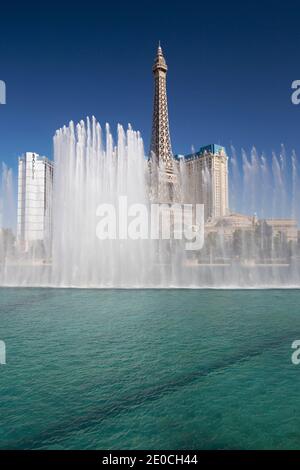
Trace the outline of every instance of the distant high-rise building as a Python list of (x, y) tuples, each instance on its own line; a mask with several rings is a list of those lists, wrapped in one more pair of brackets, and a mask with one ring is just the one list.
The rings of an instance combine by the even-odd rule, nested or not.
[(184, 165), (182, 173), (183, 174), (182, 181), (184, 195), (190, 202), (194, 202), (204, 204), (204, 208), (205, 220), (221, 217), (228, 215), (228, 158), (224, 147), (215, 144), (211, 144), (200, 148), (198, 152), (180, 158), (176, 157)]
[(53, 184), (53, 162), (46, 158), (32, 152), (26, 152), (23, 156), (19, 158), (18, 169), (18, 207), (17, 230), (17, 237), (20, 244), (26, 249), (36, 242), (41, 240), (46, 248), (51, 241), (52, 227), (52, 206)]

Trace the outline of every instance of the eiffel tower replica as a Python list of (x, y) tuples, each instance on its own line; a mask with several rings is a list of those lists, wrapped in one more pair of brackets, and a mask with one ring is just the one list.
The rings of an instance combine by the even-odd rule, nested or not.
[(150, 189), (151, 199), (156, 202), (166, 203), (177, 202), (179, 199), (179, 189), (177, 169), (177, 163), (173, 157), (169, 128), (168, 109), (166, 83), (166, 76), (168, 68), (159, 42), (157, 53), (153, 67), (154, 81), (155, 85), (151, 144), (149, 160), (150, 172)]

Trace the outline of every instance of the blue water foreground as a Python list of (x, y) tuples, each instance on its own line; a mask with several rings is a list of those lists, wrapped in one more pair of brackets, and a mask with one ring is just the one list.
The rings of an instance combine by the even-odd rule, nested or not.
[(0, 339), (6, 343), (6, 365), (0, 365), (0, 449), (300, 449), (300, 367), (291, 362), (293, 340), (300, 340), (300, 290), (105, 290), (0, 288)]

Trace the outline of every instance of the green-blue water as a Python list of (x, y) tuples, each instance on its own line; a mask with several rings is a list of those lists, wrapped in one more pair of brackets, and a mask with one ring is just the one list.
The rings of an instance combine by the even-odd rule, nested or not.
[(245, 291), (193, 290), (149, 290), (145, 291), (30, 289), (0, 289), (0, 339), (5, 341), (7, 349), (7, 364), (0, 366), (1, 395), (0, 424), (0, 448), (31, 449), (262, 449), (270, 448), (300, 449), (300, 367), (291, 363), (291, 343), (300, 337), (300, 290)]

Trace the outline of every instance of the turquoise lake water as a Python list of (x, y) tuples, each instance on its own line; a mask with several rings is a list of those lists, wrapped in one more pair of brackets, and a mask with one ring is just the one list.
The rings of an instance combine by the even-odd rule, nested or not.
[(0, 366), (0, 449), (300, 449), (300, 367), (291, 363), (291, 343), (300, 337), (300, 290), (109, 290), (25, 289), (1, 288), (0, 293), (0, 339), (6, 342), (8, 364)]

